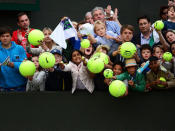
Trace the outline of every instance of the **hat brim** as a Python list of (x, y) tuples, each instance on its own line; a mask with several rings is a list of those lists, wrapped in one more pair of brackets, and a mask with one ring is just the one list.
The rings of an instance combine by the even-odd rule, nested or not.
[(125, 67), (137, 66), (137, 64), (135, 63), (128, 63), (130, 64), (126, 64)]

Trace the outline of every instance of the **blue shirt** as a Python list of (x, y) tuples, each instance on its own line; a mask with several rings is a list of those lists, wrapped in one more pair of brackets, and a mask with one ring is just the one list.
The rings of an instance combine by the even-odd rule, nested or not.
[(19, 45), (12, 41), (11, 43), (11, 47), (7, 49), (6, 49), (2, 47), (2, 43), (0, 41), (0, 63), (3, 63), (5, 59), (9, 56), (10, 57), (10, 61), (14, 63), (14, 68), (12, 68), (8, 66), (5, 65), (1, 66), (0, 75), (0, 87), (5, 88), (9, 88), (20, 87), (26, 84), (26, 78), (20, 75), (19, 71), (19, 67), (21, 63), (26, 58), (26, 53), (23, 47)]
[[(109, 46), (110, 50), (108, 51), (108, 55), (111, 55), (113, 51), (117, 50), (119, 46), (119, 43), (116, 43), (116, 41), (112, 39), (108, 39), (104, 37), (97, 36), (95, 39), (97, 40), (97, 45), (102, 45), (100, 44)], [(117, 38), (115, 37), (119, 36), (111, 31), (107, 31), (106, 34), (108, 35)]]
[(167, 30), (172, 29), (170, 30), (175, 30), (175, 23), (170, 21), (164, 21), (164, 29), (162, 30)]
[(114, 21), (106, 21), (106, 25), (107, 31), (111, 31), (118, 35), (120, 35), (120, 26)]
[(76, 40), (75, 37), (73, 37), (69, 39), (71, 44), (73, 45), (73, 49), (81, 50), (80, 49), (81, 45), (79, 44), (81, 43), (80, 39)]
[[(114, 44), (116, 44), (116, 41), (112, 39), (108, 39), (104, 37), (98, 36), (95, 38), (97, 40), (97, 44), (108, 45), (110, 47)], [(111, 31), (107, 31), (106, 33), (107, 35), (117, 38), (115, 37), (119, 36)]]

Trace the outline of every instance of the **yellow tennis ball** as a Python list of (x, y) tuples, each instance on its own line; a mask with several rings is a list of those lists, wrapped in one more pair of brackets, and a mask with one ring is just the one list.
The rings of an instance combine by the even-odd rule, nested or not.
[(168, 62), (172, 60), (173, 57), (171, 53), (169, 52), (165, 52), (163, 55), (163, 59)]
[[(165, 82), (166, 82), (166, 79), (164, 77), (160, 77), (159, 80)], [(164, 85), (157, 85), (160, 87), (164, 87)]]
[(28, 76), (33, 76), (36, 70), (35, 64), (32, 62), (28, 60), (26, 61), (24, 61), (20, 64), (19, 69), (20, 74), (25, 77)]
[(109, 62), (108, 55), (104, 54), (106, 53), (100, 52), (95, 53), (92, 57), (94, 57), (101, 58), (105, 64), (108, 64)]
[(115, 97), (119, 97), (124, 95), (126, 91), (126, 87), (125, 83), (119, 80), (116, 80), (112, 81), (112, 82), (109, 86), (109, 91), (111, 95)]
[(154, 28), (158, 30), (162, 30), (164, 27), (164, 23), (160, 20), (156, 21), (154, 24)]
[(85, 60), (85, 58), (86, 57), (82, 56), (82, 60)]
[(134, 55), (136, 51), (137, 50), (135, 45), (131, 42), (126, 42), (122, 44), (120, 48), (120, 54), (125, 58), (132, 58)]
[(29, 34), (28, 37), (28, 39), (29, 43), (35, 46), (39, 45), (41, 43), (37, 42), (40, 41), (44, 39), (44, 35), (43, 32), (37, 29), (32, 30)]
[(112, 78), (113, 76), (113, 71), (110, 69), (105, 69), (103, 73), (105, 78)]
[(90, 45), (90, 41), (87, 39), (83, 39), (80, 44), (82, 48), (88, 48)]
[(100, 58), (96, 58), (98, 57), (94, 58), (96, 57), (92, 58), (90, 58), (87, 63), (87, 67), (90, 72), (95, 73), (101, 73), (99, 72), (103, 71), (104, 67), (104, 63), (102, 59)]
[(54, 66), (55, 62), (55, 58), (53, 54), (48, 52), (46, 52), (42, 53), (39, 57), (39, 63), (42, 68), (50, 68)]

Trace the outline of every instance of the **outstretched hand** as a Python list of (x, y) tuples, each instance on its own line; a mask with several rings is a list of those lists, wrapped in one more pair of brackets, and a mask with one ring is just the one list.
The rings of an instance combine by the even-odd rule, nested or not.
[(65, 67), (64, 63), (62, 62), (60, 62), (59, 65), (59, 67), (63, 70)]
[(122, 40), (121, 36), (116, 36), (118, 37), (114, 40), (118, 43), (122, 42)]
[(69, 17), (65, 16), (61, 18), (61, 21), (63, 21)]
[(113, 21), (114, 20), (118, 19), (118, 9), (116, 7), (115, 9), (113, 17)]
[(110, 17), (111, 10), (111, 8), (112, 10), (111, 5), (108, 5), (106, 9), (105, 8), (106, 16), (109, 17)]

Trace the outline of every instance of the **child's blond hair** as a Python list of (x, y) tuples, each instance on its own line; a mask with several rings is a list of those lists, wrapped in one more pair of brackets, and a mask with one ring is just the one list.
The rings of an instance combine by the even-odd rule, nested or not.
[(102, 22), (99, 20), (97, 20), (94, 24), (94, 31), (96, 34), (96, 29), (97, 25), (103, 25), (105, 28), (106, 30), (106, 25)]
[(106, 50), (107, 53), (109, 50), (109, 46), (105, 45), (99, 45), (96, 49), (94, 53), (100, 52), (101, 48), (102, 49)]

